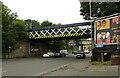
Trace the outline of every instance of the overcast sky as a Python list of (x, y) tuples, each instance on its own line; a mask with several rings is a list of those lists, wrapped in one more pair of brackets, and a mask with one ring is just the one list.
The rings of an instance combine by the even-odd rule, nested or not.
[(12, 11), (13, 12), (17, 12), (19, 20), (20, 19), (28, 19), (39, 20), (37, 21), (41, 22), (45, 20), (47, 20), (57, 24), (57, 23), (66, 24), (76, 23), (81, 22), (85, 22), (85, 21), (81, 15), (80, 17), (80, 5), (79, 0), (1, 0), (4, 4), (8, 6)]

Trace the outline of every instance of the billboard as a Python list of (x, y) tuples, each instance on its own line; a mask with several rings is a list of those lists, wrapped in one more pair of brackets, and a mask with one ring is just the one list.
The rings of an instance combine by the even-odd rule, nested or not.
[(109, 18), (105, 19), (99, 20), (95, 22), (96, 30), (96, 44), (116, 44), (120, 43), (120, 16), (116, 16), (111, 18), (107, 19)]

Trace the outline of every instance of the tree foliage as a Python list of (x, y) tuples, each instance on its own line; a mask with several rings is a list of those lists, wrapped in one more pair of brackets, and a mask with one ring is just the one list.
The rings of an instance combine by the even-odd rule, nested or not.
[[(97, 18), (102, 17), (114, 14), (119, 13), (120, 13), (120, 9), (119, 11), (120, 7), (120, 2), (91, 2), (91, 12), (92, 10), (91, 15), (93, 17), (99, 17)], [(89, 20), (90, 18), (90, 11), (89, 2), (79, 2), (81, 3), (80, 12), (81, 12), (80, 15), (83, 15), (84, 19)]]
[[(32, 28), (37, 28), (49, 26), (58, 26), (62, 24), (58, 23), (60, 24), (54, 24), (54, 23), (47, 20), (46, 20), (42, 22), (41, 23), (36, 20), (30, 19), (25, 20), (17, 19), (17, 14), (12, 12), (8, 7), (3, 4), (2, 7), (2, 12), (1, 10), (2, 14), (2, 45), (3, 51), (1, 52), (5, 53), (5, 52), (7, 53), (8, 51), (8, 54), (10, 49), (11, 51), (16, 49), (16, 44), (19, 48), (19, 43), (20, 43), (27, 40), (28, 36), (28, 32), (27, 31)], [(68, 48), (66, 42), (67, 44), (67, 40), (49, 40), (44, 42), (45, 46), (49, 49), (48, 50), (56, 52), (58, 50), (62, 49), (66, 49)]]
[[(14, 46), (14, 45), (16, 42), (17, 36), (16, 32), (17, 32), (13, 27), (13, 23), (16, 18), (16, 14), (14, 13), (12, 13), (12, 12), (8, 7), (3, 4), (2, 7), (2, 45), (6, 47), (5, 48), (7, 51), (9, 48), (9, 46), (12, 46), (10, 47)], [(10, 43), (11, 43), (12, 44), (10, 44)]]
[(25, 22), (26, 21), (22, 20), (16, 19), (18, 20), (15, 20), (13, 25), (14, 29), (18, 32), (16, 32), (18, 37), (17, 40), (18, 41), (20, 42), (26, 40), (28, 36), (27, 35), (27, 31), (28, 29), (26, 25), (25, 26)]
[(26, 39), (27, 39), (27, 27), (25, 26), (25, 22), (22, 20), (15, 19), (17, 18), (17, 14), (12, 12), (8, 7), (3, 4), (2, 7), (2, 46), (3, 52), (2, 50), (3, 53), (8, 52), (10, 51), (8, 50), (12, 50), (16, 49), (16, 44), (18, 44), (22, 41)]
[(41, 27), (52, 26), (56, 26), (61, 24), (55, 24), (47, 20), (46, 20), (41, 23)]
[[(59, 23), (60, 24), (55, 24), (47, 20), (46, 20), (41, 23), (36, 20), (29, 19), (25, 20), (17, 19), (17, 15), (16, 13), (12, 13), (12, 12), (8, 7), (3, 4), (2, 7), (2, 41), (3, 39), (2, 43), (3, 47), (2, 45), (3, 51), (1, 52), (8, 52), (8, 54), (10, 49), (11, 51), (15, 49), (16, 49), (16, 44), (18, 44), (26, 40), (27, 40), (28, 36), (28, 34), (27, 30), (31, 29), (32, 28), (37, 28), (49, 26), (56, 26), (61, 24)], [(52, 41), (45, 41), (45, 43), (44, 43), (48, 49), (52, 51), (52, 50), (56, 49), (60, 49), (64, 46), (65, 42), (66, 41), (55, 41), (55, 43), (52, 39)]]

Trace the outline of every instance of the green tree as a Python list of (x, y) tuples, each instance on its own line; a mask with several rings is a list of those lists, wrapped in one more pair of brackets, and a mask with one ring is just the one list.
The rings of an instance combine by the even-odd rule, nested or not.
[(9, 48), (14, 46), (14, 45), (17, 41), (16, 42), (17, 36), (16, 31), (13, 27), (13, 23), (17, 16), (14, 12), (13, 14), (12, 12), (8, 7), (3, 4), (2, 7), (2, 43), (3, 47), (2, 45), (3, 51), (1, 52), (5, 52), (9, 50)]
[[(93, 17), (99, 17), (97, 18), (102, 17), (114, 14), (119, 13), (120, 13), (119, 7), (120, 9), (120, 2), (91, 2), (91, 12), (92, 10), (91, 15)], [(89, 20), (90, 19), (90, 15), (89, 2), (80, 2), (81, 4), (80, 11), (80, 15), (83, 15), (84, 19)]]
[(28, 29), (26, 25), (25, 26), (25, 21), (23, 20), (16, 19), (18, 20), (15, 20), (13, 25), (14, 29), (18, 32), (16, 32), (18, 37), (17, 40), (19, 42), (26, 40), (28, 36), (27, 35), (27, 31)]
[(32, 20), (32, 27), (35, 28), (40, 28), (41, 27), (40, 23), (36, 20)]
[(12, 12), (8, 7), (3, 4), (2, 7), (2, 49), (3, 55), (6, 55), (6, 52), (9, 56), (10, 52), (11, 52), (16, 49), (18, 48), (16, 47), (19, 47), (20, 42), (21, 42), (27, 39), (28, 35), (27, 37), (27, 31), (28, 29), (26, 25), (25, 26), (25, 21), (23, 20), (15, 19), (17, 18), (17, 14), (16, 13), (12, 13)]
[(55, 25), (51, 22), (47, 20), (46, 20), (41, 23), (41, 27), (50, 26), (51, 26)]
[(2, 2), (0, 0), (0, 25), (2, 25)]

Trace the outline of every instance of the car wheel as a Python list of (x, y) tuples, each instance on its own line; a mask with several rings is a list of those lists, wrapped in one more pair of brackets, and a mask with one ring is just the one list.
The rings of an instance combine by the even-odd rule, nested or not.
[(84, 55), (84, 58), (86, 58), (86, 55)]
[(81, 59), (83, 58), (79, 55), (77, 55), (76, 57), (77, 59)]
[(63, 57), (66, 57), (66, 54), (63, 54)]

